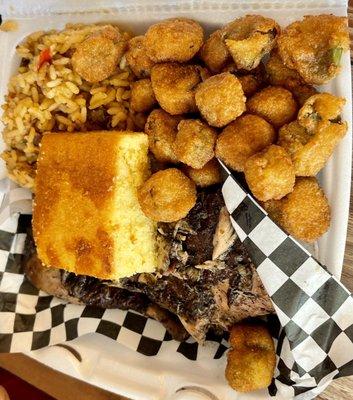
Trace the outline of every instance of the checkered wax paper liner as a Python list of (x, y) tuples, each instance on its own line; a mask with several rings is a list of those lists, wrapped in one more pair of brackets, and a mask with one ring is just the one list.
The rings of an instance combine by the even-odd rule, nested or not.
[(26, 278), (21, 267), (21, 256), (23, 252), (27, 229), (31, 223), (31, 192), (18, 186), (7, 179), (2, 179), (0, 183), (0, 199), (1, 203), (0, 212), (0, 352), (22, 352), (34, 350), (66, 341), (71, 340), (88, 333), (96, 332), (109, 337), (137, 352), (150, 356), (157, 355), (161, 350), (175, 351), (180, 353), (191, 360), (207, 357), (217, 359), (221, 357), (227, 348), (227, 342), (225, 337), (209, 337), (206, 347), (200, 346), (192, 339), (182, 343), (176, 342), (159, 322), (132, 311), (126, 311), (115, 309), (102, 309), (93, 307), (68, 304), (61, 300), (36, 289)]
[[(269, 389), (271, 395), (281, 398), (311, 399), (318, 394), (335, 378), (353, 374), (353, 300), (348, 290), (311, 256), (309, 252), (279, 228), (256, 202), (240, 185), (234, 176), (224, 167), (227, 176), (223, 188), (223, 194), (237, 234), (248, 250), (266, 289), (270, 295), (279, 318), (271, 315), (269, 323), (277, 348), (277, 366), (273, 382)], [(26, 279), (21, 270), (20, 259), (24, 244), (26, 230), (31, 221), (31, 215), (20, 213), (18, 206), (23, 199), (24, 212), (28, 211), (29, 192), (23, 189), (19, 193), (17, 185), (1, 182), (9, 190), (2, 200), (0, 216), (8, 216), (0, 227), (0, 352), (16, 352), (33, 350), (70, 340), (87, 333), (97, 332), (107, 336), (145, 355), (156, 355), (164, 348), (181, 353), (192, 361), (203, 357), (220, 358), (228, 346), (225, 338), (213, 338), (204, 346), (200, 346), (191, 339), (183, 343), (174, 342), (161, 324), (132, 311), (108, 310), (69, 304), (36, 289)]]
[(240, 239), (247, 249), (257, 269), (259, 275), (272, 301), (281, 325), (277, 341), (277, 367), (274, 381), (270, 388), (271, 394), (279, 393), (287, 397), (296, 395), (298, 399), (310, 399), (317, 395), (334, 379), (344, 376), (353, 375), (353, 298), (349, 291), (299, 243), (286, 233), (270, 219), (268, 215), (242, 186), (226, 167), (222, 164), (223, 169), (227, 176), (222, 190), (226, 205), (231, 217), (232, 223)]

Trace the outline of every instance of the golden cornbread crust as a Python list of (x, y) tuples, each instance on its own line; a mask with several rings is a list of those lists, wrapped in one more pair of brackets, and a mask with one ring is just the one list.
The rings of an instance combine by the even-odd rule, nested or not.
[[(144, 216), (138, 205), (137, 189), (149, 175), (147, 158), (148, 140), (147, 135), (140, 133), (95, 131), (88, 133), (65, 134), (53, 133), (44, 135), (39, 156), (33, 218), (33, 229), (40, 260), (46, 265), (64, 269), (77, 274), (89, 275), (104, 279), (117, 279), (137, 272), (150, 271), (155, 267), (154, 258), (154, 223)], [(134, 258), (129, 256), (131, 252), (136, 253)], [(140, 245), (146, 239), (146, 244)]]

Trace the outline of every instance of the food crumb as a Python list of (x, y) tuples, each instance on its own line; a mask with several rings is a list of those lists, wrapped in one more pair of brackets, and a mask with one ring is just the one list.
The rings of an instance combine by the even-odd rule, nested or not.
[(17, 30), (18, 28), (18, 23), (16, 21), (12, 20), (8, 20), (1, 24), (0, 29), (1, 31), (6, 32), (12, 32)]

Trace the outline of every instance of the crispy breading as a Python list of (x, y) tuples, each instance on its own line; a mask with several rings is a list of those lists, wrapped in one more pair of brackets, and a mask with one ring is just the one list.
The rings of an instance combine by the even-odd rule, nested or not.
[(142, 36), (137, 36), (131, 39), (128, 43), (128, 47), (127, 51), (125, 55), (126, 56), (126, 60), (132, 71), (138, 78), (145, 78), (150, 76), (151, 69), (155, 63), (148, 57), (145, 45), (145, 36), (141, 35)]
[(171, 18), (157, 23), (149, 27), (145, 36), (146, 37), (145, 44), (148, 56), (155, 62), (166, 62), (168, 61), (183, 62), (189, 61), (199, 50), (203, 43), (203, 30), (200, 24), (193, 20), (185, 18)]
[(190, 167), (198, 169), (204, 167), (204, 165), (214, 157), (214, 148), (216, 143), (217, 135), (216, 131), (205, 123), (197, 119), (189, 119), (187, 120), (182, 120), (178, 125), (178, 132), (173, 146), (174, 152), (180, 162), (182, 162)]
[(275, 127), (279, 127), (295, 119), (297, 112), (297, 105), (291, 92), (281, 87), (274, 86), (270, 86), (254, 94), (247, 102), (247, 110), (264, 118)]
[(265, 65), (265, 69), (267, 74), (267, 78), (270, 84), (277, 86), (282, 86), (292, 92), (293, 96), (301, 107), (307, 99), (311, 96), (317, 93), (316, 89), (312, 86), (305, 83), (301, 77), (298, 72), (285, 66), (283, 62), (278, 53), (277, 49), (274, 49), (271, 53), (270, 57)]
[(146, 112), (152, 109), (157, 102), (152, 88), (151, 79), (142, 79), (137, 81), (136, 81), (131, 84), (131, 88), (130, 105), (131, 109), (136, 112)]
[(279, 132), (279, 139), (278, 144), (287, 150), (291, 155), (295, 170), (296, 176), (315, 176), (324, 166), (332, 154), (336, 146), (347, 132), (347, 123), (329, 123), (321, 126), (313, 133), (310, 132), (295, 121), (282, 127)]
[(222, 30), (220, 29), (212, 33), (202, 46), (200, 50), (200, 57), (204, 62), (211, 72), (216, 73), (220, 72), (226, 65), (231, 59), (230, 55), (227, 48), (222, 39)]
[(343, 97), (338, 97), (329, 93), (319, 93), (309, 98), (298, 112), (298, 120), (299, 124), (306, 128), (311, 132), (313, 132), (320, 126), (327, 123), (336, 121), (339, 122), (341, 111), (346, 101)]
[(152, 87), (158, 102), (164, 110), (173, 115), (188, 113), (197, 111), (195, 100), (195, 87), (201, 82), (202, 78), (201, 74), (202, 68), (196, 65), (181, 65), (177, 63), (163, 63), (161, 64), (156, 64), (152, 69), (151, 75)]
[(271, 51), (275, 44), (280, 30), (279, 25), (272, 19), (257, 15), (249, 15), (239, 18), (226, 25), (222, 30), (222, 37), (238, 69), (250, 70), (257, 67), (263, 57)]
[(220, 163), (214, 158), (208, 162), (201, 168), (197, 169), (187, 166), (183, 167), (183, 172), (191, 179), (194, 181), (197, 186), (202, 188), (217, 184), (222, 182), (221, 170)]
[(191, 209), (196, 204), (196, 187), (193, 181), (179, 170), (175, 168), (170, 168), (165, 170), (159, 171), (152, 175), (141, 187), (138, 192), (138, 197), (141, 208), (145, 215), (153, 220), (163, 222), (173, 222), (185, 217)]
[(228, 72), (225, 72), (211, 77), (200, 83), (196, 89), (195, 98), (197, 106), (202, 116), (205, 118), (209, 125), (216, 127), (223, 127), (242, 114), (245, 110), (245, 97), (240, 82), (235, 76)]
[(247, 322), (242, 322), (232, 327), (229, 340), (231, 348), (227, 355), (227, 364), (225, 374), (227, 381), (232, 388), (239, 392), (248, 392), (268, 387), (272, 381), (276, 360), (275, 350), (273, 340), (267, 328), (263, 323), (257, 322), (253, 323)]
[(270, 145), (270, 146), (246, 160), (244, 170), (246, 181), (251, 191), (256, 198), (261, 201), (266, 201), (272, 199), (280, 199), (292, 191), (295, 183), (295, 170), (290, 155), (282, 147), (275, 145)]
[(341, 121), (340, 114), (345, 100), (327, 93), (320, 93), (309, 98), (298, 112), (298, 120), (283, 126), (279, 131), (279, 135), (278, 144), (287, 150), (291, 156), (295, 169), (296, 176), (315, 176), (324, 166), (332, 154), (336, 146), (347, 132), (347, 123)]
[(280, 200), (273, 200), (264, 203), (264, 207), (268, 212), (270, 216), (290, 234), (296, 238), (308, 242), (314, 242), (329, 229), (330, 221), (330, 209), (327, 198), (314, 177), (307, 177), (303, 178), (298, 178), (292, 192)]
[(243, 70), (239, 70), (233, 62), (228, 65), (222, 69), (222, 72), (229, 72), (236, 76), (239, 80), (241, 84), (244, 93), (247, 98), (253, 95), (263, 87), (265, 83), (265, 70), (263, 64), (261, 63), (255, 68), (250, 71)]
[(325, 84), (340, 73), (340, 61), (342, 53), (349, 50), (349, 39), (347, 22), (347, 18), (323, 14), (314, 16), (305, 16), (302, 21), (297, 21), (291, 24), (283, 31), (278, 40), (278, 45), (279, 53), (285, 65), (290, 68), (297, 70), (306, 83), (317, 85)]
[(228, 167), (240, 172), (244, 171), (244, 164), (248, 158), (274, 142), (276, 138), (275, 130), (267, 121), (257, 115), (245, 114), (235, 120), (225, 127), (217, 139), (216, 152), (216, 156), (222, 160)]
[(80, 76), (89, 82), (92, 83), (98, 82), (107, 78), (116, 71), (118, 64), (126, 49), (127, 45), (127, 38), (123, 36), (117, 28), (110, 26), (108, 26), (101, 30), (86, 39), (78, 45), (71, 59), (73, 68)]
[(145, 127), (145, 132), (149, 138), (149, 149), (153, 154), (157, 161), (173, 163), (177, 163), (178, 161), (173, 149), (173, 144), (175, 140), (177, 132), (177, 127), (181, 119), (181, 116), (173, 116), (161, 109), (157, 109), (152, 111), (147, 119)]

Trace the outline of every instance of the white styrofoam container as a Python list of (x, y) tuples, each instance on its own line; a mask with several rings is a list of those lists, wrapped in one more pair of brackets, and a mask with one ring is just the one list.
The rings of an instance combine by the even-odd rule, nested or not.
[[(337, 15), (346, 15), (346, 0), (314, 0), (293, 2), (284, 0), (276, 2), (259, 1), (191, 1), (183, 2), (163, 0), (147, 1), (149, 0), (125, 1), (103, 0), (92, 2), (80, 0), (63, 1), (47, 0), (45, 4), (32, 0), (0, 0), (0, 12), (4, 18), (17, 19), (18, 29), (14, 32), (0, 33), (0, 98), (2, 103), (9, 77), (15, 73), (20, 60), (15, 53), (15, 46), (29, 34), (38, 30), (61, 29), (69, 22), (93, 23), (98, 22), (115, 22), (137, 34), (144, 33), (147, 27), (155, 21), (174, 16), (185, 16), (198, 20), (208, 32), (239, 16), (251, 13), (256, 13), (274, 18), (282, 27), (306, 14), (333, 13)], [(194, 362), (186, 359), (175, 351), (173, 341), (163, 352), (154, 357), (146, 357), (123, 347), (119, 344), (99, 335), (92, 334), (77, 339), (69, 343), (82, 355), (82, 363), (78, 362), (67, 350), (59, 347), (47, 348), (28, 353), (28, 355), (54, 368), (77, 378), (119, 394), (135, 399), (152, 400), (162, 400), (171, 399), (178, 389), (184, 386), (196, 386), (207, 390), (216, 397), (212, 397), (193, 392), (180, 392), (175, 399), (210, 399), (227, 400), (234, 399), (259, 400), (269, 398), (267, 391), (245, 394), (236, 393), (227, 386), (224, 376), (225, 358), (218, 360), (207, 359), (199, 361), (196, 369)], [(319, 90), (326, 90), (346, 98), (347, 102), (343, 112), (343, 119), (349, 122), (349, 132), (336, 149), (334, 154), (320, 175), (320, 180), (331, 205), (332, 219), (330, 230), (317, 242), (318, 259), (337, 276), (341, 275), (345, 244), (349, 209), (352, 141), (351, 134), (352, 109), (350, 60), (348, 52), (343, 58), (343, 70), (339, 77)], [(0, 178), (6, 174), (4, 165), (0, 162)]]

